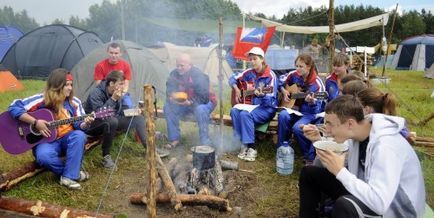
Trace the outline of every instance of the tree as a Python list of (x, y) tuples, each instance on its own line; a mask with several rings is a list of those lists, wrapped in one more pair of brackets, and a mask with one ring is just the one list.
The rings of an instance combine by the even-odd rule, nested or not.
[(12, 7), (8, 7), (6, 6), (2, 8), (0, 8), (0, 24), (5, 25), (9, 25), (17, 27), (19, 29), (25, 33), (30, 31), (38, 27), (39, 27), (39, 25), (35, 20), (35, 19), (29, 17), (26, 10), (16, 13), (13, 11)]

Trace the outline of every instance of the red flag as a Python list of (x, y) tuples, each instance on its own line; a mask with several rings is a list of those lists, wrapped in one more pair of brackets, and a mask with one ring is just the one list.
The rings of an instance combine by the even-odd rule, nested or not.
[(265, 53), (270, 43), (273, 34), (275, 30), (275, 27), (248, 28), (238, 27), (233, 48), (232, 53), (234, 57), (240, 59), (247, 60), (245, 53), (249, 51), (252, 47), (258, 47), (262, 48)]

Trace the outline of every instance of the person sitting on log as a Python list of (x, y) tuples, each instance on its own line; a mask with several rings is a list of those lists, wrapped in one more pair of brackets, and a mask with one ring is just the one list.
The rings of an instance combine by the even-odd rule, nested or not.
[[(143, 115), (140, 114), (132, 117), (126, 117), (122, 111), (130, 106), (123, 104), (122, 98), (125, 93), (125, 77), (123, 73), (118, 71), (111, 71), (102, 82), (91, 91), (84, 105), (85, 112), (95, 111), (104, 108), (113, 108), (116, 112), (116, 116), (103, 119), (98, 119), (86, 130), (86, 134), (93, 136), (98, 136), (102, 135), (102, 165), (106, 168), (111, 168), (115, 166), (115, 164), (111, 157), (110, 152), (113, 142), (114, 137), (118, 131), (127, 131), (130, 126), (135, 129), (142, 145), (146, 148), (146, 143), (145, 124)], [(160, 149), (156, 149), (160, 156), (168, 156), (167, 152)]]
[[(300, 125), (312, 123), (317, 119), (316, 115), (323, 112), (323, 107), (324, 101), (319, 99), (314, 98), (313, 94), (325, 91), (325, 87), (321, 79), (317, 74), (314, 61), (313, 61), (312, 57), (306, 54), (301, 54), (295, 59), (296, 70), (280, 77), (279, 89), (283, 97), (282, 98), (281, 105), (285, 108), (278, 114), (278, 142), (277, 146), (281, 146), (284, 141), (289, 141), (292, 132), (304, 155), (304, 160), (306, 165), (311, 165), (315, 157), (315, 152), (312, 143), (304, 136)], [(291, 95), (298, 93), (299, 91), (308, 94), (302, 99), (291, 99)], [(295, 102), (294, 105), (290, 102)]]
[[(57, 129), (57, 136), (53, 141), (40, 143), (33, 147), (33, 154), (38, 165), (60, 176), (60, 184), (71, 189), (81, 189), (81, 185), (78, 182), (86, 181), (89, 177), (88, 172), (80, 171), (84, 152), (84, 146), (86, 142), (86, 136), (83, 130), (86, 130), (94, 120), (93, 116), (88, 116), (82, 121), (61, 125)], [(12, 117), (23, 122), (30, 124), (45, 137), (49, 138), (53, 132), (49, 128), (49, 122), (43, 117), (32, 116), (28, 113), (37, 114), (39, 109), (49, 109), (53, 114), (55, 120), (60, 120), (67, 119), (72, 117), (85, 115), (81, 102), (78, 98), (74, 96), (73, 87), (73, 79), (72, 74), (61, 68), (52, 71), (48, 77), (44, 92), (24, 99), (17, 99), (9, 106), (8, 110)], [(62, 158), (63, 154), (65, 158)]]
[(253, 47), (246, 55), (249, 59), (250, 63), (252, 67), (239, 74), (232, 76), (229, 80), (229, 84), (233, 89), (234, 105), (230, 113), (233, 125), (234, 136), (240, 139), (242, 144), (238, 158), (247, 161), (255, 161), (257, 154), (255, 146), (255, 126), (267, 123), (272, 120), (275, 115), (277, 106), (277, 88), (278, 82), (275, 74), (266, 63), (264, 57), (264, 51), (258, 47)]
[(163, 109), (167, 127), (169, 143), (164, 147), (170, 149), (175, 148), (180, 142), (181, 137), (180, 133), (179, 122), (181, 118), (186, 117), (193, 114), (198, 124), (200, 144), (203, 145), (212, 145), (208, 132), (208, 128), (210, 120), (210, 115), (216, 106), (217, 104), (217, 98), (210, 88), (209, 77), (196, 67), (192, 63), (190, 55), (184, 53), (179, 55), (176, 59), (176, 68), (170, 74), (166, 84), (166, 101)]

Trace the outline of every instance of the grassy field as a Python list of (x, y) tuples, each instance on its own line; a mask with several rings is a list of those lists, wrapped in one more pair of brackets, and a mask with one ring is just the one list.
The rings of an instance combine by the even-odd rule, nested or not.
[[(83, 168), (91, 173), (91, 180), (83, 184), (83, 191), (71, 191), (57, 184), (59, 179), (47, 171), (23, 182), (2, 195), (35, 200), (37, 199), (56, 204), (85, 209), (93, 211), (98, 207), (100, 199), (104, 200), (100, 211), (119, 213), (119, 209), (112, 204), (114, 197), (107, 194), (116, 191), (122, 186), (128, 184), (126, 180), (144, 180), (144, 172), (145, 161), (143, 157), (145, 153), (144, 149), (128, 136), (124, 142), (124, 137), (117, 137), (112, 155), (120, 151), (117, 170), (111, 176), (109, 171), (102, 170), (100, 163), (101, 150), (99, 146), (89, 151), (86, 155), (83, 164)], [(255, 170), (255, 176), (260, 187), (258, 193), (252, 193), (252, 206), (243, 210), (249, 210), (249, 214), (259, 217), (268, 217), (278, 215), (285, 217), (295, 217), (298, 210), (298, 173), (302, 165), (300, 152), (296, 147), (296, 160), (294, 172), (291, 176), (284, 177), (277, 174), (275, 170), (275, 155), (276, 149), (268, 136), (257, 144), (259, 156), (256, 162), (249, 163), (240, 162), (241, 167)], [(418, 136), (425, 136), (434, 137), (434, 119), (424, 126), (418, 126), (417, 123), (434, 111), (434, 98), (429, 98), (434, 88), (434, 80), (423, 78), (423, 72), (389, 71), (385, 74), (391, 78), (391, 82), (387, 86), (381, 84), (377, 86), (388, 92), (394, 93), (398, 98), (400, 106), (400, 114), (408, 120), (411, 131), (416, 131)], [(417, 148), (423, 167), (427, 192), (427, 201), (430, 206), (434, 206), (434, 157), (424, 153), (424, 148)], [(26, 89), (19, 92), (2, 93), (0, 101), (0, 111), (4, 111), (13, 99), (25, 97), (41, 91), (46, 82), (38, 81), (22, 81)], [(8, 172), (23, 163), (33, 159), (30, 152), (21, 155), (13, 156), (6, 153), (0, 149), (0, 173)], [(190, 123), (182, 123), (181, 127), (183, 132), (182, 142), (186, 145), (193, 145), (198, 141), (196, 126)], [(225, 144), (230, 147), (234, 143), (229, 140), (231, 131), (231, 127), (225, 127)], [(164, 120), (160, 118), (157, 122), (157, 130), (166, 133)], [(223, 110), (225, 114), (229, 114), (229, 101), (225, 98)], [(218, 136), (217, 128), (213, 126), (211, 130), (211, 135)], [(107, 191), (105, 191), (106, 182), (110, 176), (111, 181)], [(127, 199), (129, 193), (123, 193), (124, 196), (117, 196), (117, 198)], [(158, 145), (165, 144), (166, 140), (157, 140)], [(229, 96), (229, 90), (225, 87), (225, 96)], [(220, 217), (228, 217), (223, 212)], [(380, 75), (374, 68), (373, 72)]]

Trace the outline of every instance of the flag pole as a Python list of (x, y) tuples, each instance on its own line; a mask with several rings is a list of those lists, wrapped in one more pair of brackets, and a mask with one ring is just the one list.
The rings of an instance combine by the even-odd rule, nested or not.
[[(245, 17), (246, 17), (245, 13), (242, 13), (242, 19), (243, 23), (242, 28), (242, 32), (245, 28)], [(244, 59), (242, 63), (244, 64), (242, 65), (243, 69), (242, 68), (243, 72), (247, 67), (247, 64), (245, 60)]]

